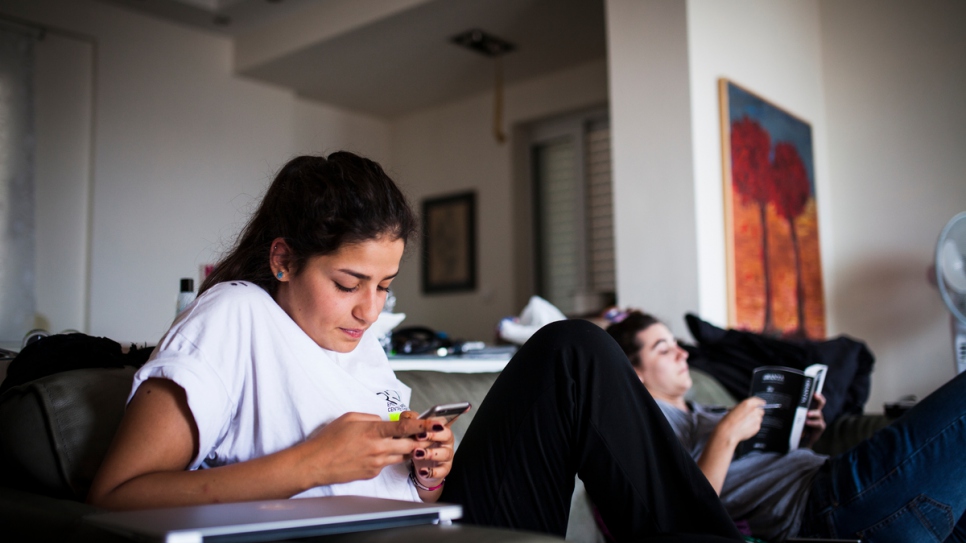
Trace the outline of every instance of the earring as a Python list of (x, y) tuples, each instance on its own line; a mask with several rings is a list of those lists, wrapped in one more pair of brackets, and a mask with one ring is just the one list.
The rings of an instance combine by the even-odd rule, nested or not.
[(276, 276), (278, 279), (282, 279), (283, 275), (284, 275), (282, 271), (279, 271)]

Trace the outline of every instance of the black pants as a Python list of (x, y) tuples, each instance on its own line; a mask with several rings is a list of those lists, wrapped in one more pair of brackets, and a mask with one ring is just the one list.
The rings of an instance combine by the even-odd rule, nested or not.
[(461, 442), (441, 500), (463, 505), (463, 522), (565, 535), (576, 473), (580, 476), (612, 535), (619, 540), (690, 541), (742, 541), (710, 484), (680, 444), (659, 408), (640, 382), (620, 348), (602, 329), (586, 321), (565, 321), (546, 326), (535, 334), (518, 352), (493, 385)]

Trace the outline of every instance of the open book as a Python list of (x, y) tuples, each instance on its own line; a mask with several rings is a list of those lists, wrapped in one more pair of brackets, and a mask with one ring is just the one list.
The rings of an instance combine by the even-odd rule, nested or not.
[(764, 417), (759, 432), (751, 438), (740, 443), (736, 451), (735, 458), (752, 451), (773, 452), (783, 453), (799, 447), (808, 411), (814, 395), (822, 390), (828, 367), (822, 364), (813, 364), (803, 371), (787, 367), (767, 366), (756, 368), (753, 373), (750, 396), (758, 396), (766, 401)]

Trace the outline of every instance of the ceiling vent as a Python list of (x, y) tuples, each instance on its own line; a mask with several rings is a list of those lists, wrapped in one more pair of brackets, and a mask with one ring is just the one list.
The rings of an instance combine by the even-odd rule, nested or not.
[(488, 57), (499, 57), (507, 53), (514, 51), (516, 47), (512, 44), (504, 40), (489, 34), (477, 28), (466, 31), (451, 38), (451, 41), (456, 44), (470, 49)]

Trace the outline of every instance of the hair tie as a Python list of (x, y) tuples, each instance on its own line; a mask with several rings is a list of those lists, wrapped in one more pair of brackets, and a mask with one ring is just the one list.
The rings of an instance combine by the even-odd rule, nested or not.
[(420, 483), (417, 478), (415, 473), (415, 469), (414, 465), (411, 465), (410, 478), (411, 481), (418, 489), (430, 492), (435, 491), (442, 487), (445, 482), (445, 478), (442, 479), (438, 485), (432, 487), (428, 487)]
[(616, 324), (621, 322), (627, 318), (631, 311), (626, 310), (622, 310), (618, 308), (614, 307), (605, 312), (603, 316), (604, 319), (611, 323)]

